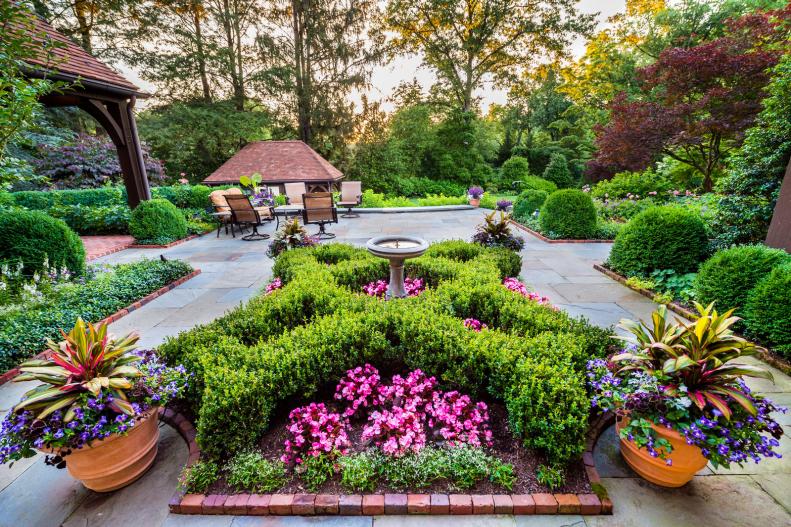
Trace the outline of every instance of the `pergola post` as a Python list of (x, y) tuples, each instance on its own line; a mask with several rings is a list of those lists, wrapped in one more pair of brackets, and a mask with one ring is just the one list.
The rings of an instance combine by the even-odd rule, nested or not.
[(791, 160), (789, 160), (778, 198), (775, 207), (769, 228), (765, 244), (771, 247), (783, 249), (791, 253)]

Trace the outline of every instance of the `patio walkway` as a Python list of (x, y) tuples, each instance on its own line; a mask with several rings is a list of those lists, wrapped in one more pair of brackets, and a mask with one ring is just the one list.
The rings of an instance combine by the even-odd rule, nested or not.
[[(730, 471), (705, 469), (692, 483), (679, 490), (660, 489), (637, 478), (621, 461), (614, 430), (606, 431), (595, 452), (595, 462), (615, 505), (615, 514), (609, 517), (555, 516), (513, 517), (509, 516), (457, 517), (298, 518), (168, 515), (167, 504), (187, 455), (186, 446), (173, 430), (164, 425), (157, 462), (152, 470), (135, 484), (109, 495), (94, 494), (73, 481), (66, 472), (46, 467), (40, 459), (25, 460), (10, 469), (0, 466), (0, 526), (112, 526), (127, 523), (144, 526), (215, 526), (220, 527), (338, 525), (354, 527), (417, 526), (574, 526), (791, 525), (791, 413), (781, 417), (787, 433), (780, 446), (785, 458)], [(208, 235), (166, 250), (128, 249), (97, 260), (109, 263), (125, 262), (147, 257), (183, 258), (202, 270), (202, 274), (111, 325), (115, 334), (136, 330), (142, 334), (142, 346), (156, 346), (166, 337), (213, 319), (254, 295), (271, 277), (272, 261), (265, 256), (267, 242), (247, 242), (223, 236)], [(607, 244), (548, 244), (526, 235), (522, 278), (560, 307), (576, 315), (584, 315), (596, 324), (609, 325), (624, 317), (644, 317), (655, 308), (651, 301), (593, 270), (592, 263), (604, 260), (610, 250)], [(443, 239), (468, 239), (484, 214), (480, 210), (389, 215), (372, 214), (356, 219), (344, 219), (330, 230), (338, 234), (337, 241), (361, 245), (372, 236), (401, 233), (421, 236), (432, 242)], [(783, 405), (791, 406), (791, 378), (773, 369), (776, 385), (763, 381), (749, 383)], [(10, 383), (0, 387), (0, 414), (4, 414), (27, 387)]]

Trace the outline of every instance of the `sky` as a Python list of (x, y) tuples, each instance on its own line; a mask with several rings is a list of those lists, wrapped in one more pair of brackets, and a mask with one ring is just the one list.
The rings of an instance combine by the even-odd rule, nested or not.
[[(386, 100), (401, 81), (410, 81), (415, 77), (426, 89), (435, 83), (435, 76), (431, 70), (421, 66), (421, 59), (417, 56), (401, 56), (387, 64), (375, 67), (372, 76), (371, 88), (367, 92), (369, 101), (382, 101), (382, 108), (387, 111), (392, 110), (392, 105)], [(600, 29), (605, 26), (607, 18), (620, 11), (624, 10), (626, 0), (582, 0), (578, 3), (580, 12), (587, 13), (599, 13), (598, 19)], [(502, 104), (506, 102), (506, 91), (485, 85), (475, 93), (481, 97), (482, 110), (485, 114), (490, 105), (494, 103)], [(130, 80), (148, 92), (156, 95), (156, 88), (152, 84), (141, 79), (135, 70), (125, 66), (121, 66), (122, 73)], [(574, 57), (580, 57), (585, 52), (585, 42), (584, 38), (577, 38), (572, 47), (571, 52)], [(360, 101), (360, 94), (353, 94), (352, 98), (359, 107)]]

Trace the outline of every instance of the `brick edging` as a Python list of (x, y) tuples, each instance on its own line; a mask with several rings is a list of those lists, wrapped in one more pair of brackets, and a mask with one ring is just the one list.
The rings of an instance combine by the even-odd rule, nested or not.
[(615, 240), (589, 239), (550, 239), (538, 232), (512, 219), (509, 220), (511, 224), (546, 243), (555, 244), (567, 244), (590, 243), (613, 243)]
[(117, 246), (112, 249), (96, 254), (90, 256), (86, 258), (86, 261), (90, 261), (127, 249), (134, 246), (133, 242)]
[(147, 249), (154, 248), (165, 249), (170, 248), (174, 246), (182, 244), (215, 231), (215, 229), (211, 229), (201, 233), (193, 234), (184, 238), (171, 242), (167, 244), (141, 244), (133, 243), (126, 247), (127, 248)]
[[(586, 445), (582, 460), (594, 493), (574, 494), (550, 493), (481, 495), (461, 494), (367, 494), (339, 495), (317, 494), (186, 494), (178, 488), (169, 501), (169, 511), (174, 514), (307, 516), (314, 515), (339, 515), (362, 516), (391, 515), (461, 515), (506, 514), (519, 515), (552, 514), (612, 515), (613, 506), (593, 462), (593, 448), (604, 429), (614, 421), (614, 416), (606, 414), (593, 419), (586, 436)], [(168, 409), (160, 411), (161, 420), (176, 428), (189, 447), (189, 455), (185, 469), (200, 459), (200, 450), (197, 444), (195, 427), (183, 416)]]
[[(102, 319), (96, 323), (111, 323), (138, 309), (156, 298), (178, 286), (201, 273), (201, 269), (194, 269), (192, 272), (174, 281), (147, 295), (141, 299)], [(7, 371), (0, 375), (0, 386), (17, 376), (20, 372), (19, 368), (15, 367)], [(44, 359), (49, 357), (50, 352), (46, 350), (31, 358), (40, 359)]]
[[(628, 284), (626, 277), (615, 272), (607, 268), (600, 264), (593, 264), (593, 268), (634, 291), (652, 300), (657, 293), (653, 291)], [(760, 352), (754, 356), (787, 374), (791, 375), (791, 363), (773, 355), (765, 352)], [(666, 304), (668, 309), (690, 320), (694, 320), (699, 316), (678, 303), (674, 301)]]

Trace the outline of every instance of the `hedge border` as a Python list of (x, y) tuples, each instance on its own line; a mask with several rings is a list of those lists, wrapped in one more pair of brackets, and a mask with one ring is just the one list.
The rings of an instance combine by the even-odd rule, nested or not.
[[(169, 501), (169, 511), (174, 514), (197, 515), (305, 516), (320, 515), (376, 516), (381, 515), (470, 515), (501, 514), (524, 515), (549, 514), (612, 515), (613, 506), (594, 464), (593, 451), (600, 436), (607, 427), (614, 422), (614, 414), (604, 414), (592, 418), (586, 437), (586, 446), (582, 458), (586, 473), (595, 493), (575, 494), (548, 493), (479, 495), (463, 494), (363, 494), (339, 495), (315, 494), (189, 494), (177, 489)], [(187, 444), (189, 455), (185, 469), (200, 459), (201, 452), (196, 440), (197, 433), (194, 425), (182, 415), (170, 409), (160, 409), (160, 418), (178, 431)]]
[(544, 242), (552, 244), (566, 244), (589, 243), (614, 243), (614, 240), (590, 239), (549, 239), (538, 232), (512, 219), (511, 218), (510, 223), (522, 230), (530, 234)]
[[(653, 291), (635, 286), (627, 283), (627, 278), (600, 264), (593, 264), (593, 268), (634, 291), (652, 300), (657, 293)], [(791, 376), (791, 363), (781, 358), (770, 352), (759, 352), (756, 357), (786, 374)], [(693, 312), (677, 302), (674, 301), (667, 304), (668, 309), (690, 320), (696, 319), (697, 315)]]
[[(144, 305), (148, 303), (201, 273), (201, 269), (194, 269), (192, 272), (166, 285), (135, 302), (98, 321), (98, 323), (111, 323), (142, 307)], [(20, 373), (19, 367), (15, 367), (7, 371), (0, 375), (0, 386), (11, 380)], [(44, 351), (32, 357), (36, 359), (45, 359), (49, 357), (50, 351)]]

